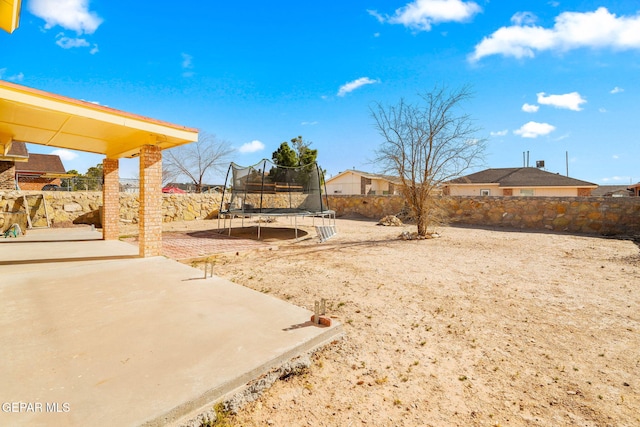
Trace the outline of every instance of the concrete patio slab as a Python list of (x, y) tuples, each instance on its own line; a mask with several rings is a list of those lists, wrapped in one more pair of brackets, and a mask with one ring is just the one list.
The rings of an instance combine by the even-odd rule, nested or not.
[[(309, 322), (310, 311), (216, 277), (204, 279), (203, 272), (163, 257), (135, 258), (127, 255), (133, 246), (123, 242), (81, 241), (0, 244), (0, 260), (28, 260), (35, 244), (41, 261), (0, 263), (0, 426), (166, 425), (218, 399), (287, 360), (335, 339), (342, 331), (340, 326), (321, 327)], [(80, 253), (100, 255), (82, 259)], [(71, 261), (59, 263), (68, 254)]]

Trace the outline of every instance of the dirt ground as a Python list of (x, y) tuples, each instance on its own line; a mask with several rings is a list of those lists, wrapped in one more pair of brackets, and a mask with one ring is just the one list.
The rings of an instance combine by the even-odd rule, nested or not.
[[(346, 337), (315, 354), (311, 368), (304, 374), (278, 382), (257, 401), (245, 407), (229, 421), (238, 426), (632, 426), (640, 426), (640, 249), (632, 241), (573, 235), (454, 227), (440, 228), (441, 238), (408, 241), (397, 239), (402, 231), (414, 231), (414, 226), (383, 227), (366, 220), (337, 219), (337, 235), (320, 244), (312, 227), (302, 227), (309, 233), (303, 241), (278, 240), (276, 233), (266, 239), (277, 243), (277, 249), (225, 255), (216, 258), (215, 273), (234, 282), (311, 309), (315, 300), (327, 298), (329, 314), (344, 325)], [(283, 219), (270, 227), (288, 227)]]

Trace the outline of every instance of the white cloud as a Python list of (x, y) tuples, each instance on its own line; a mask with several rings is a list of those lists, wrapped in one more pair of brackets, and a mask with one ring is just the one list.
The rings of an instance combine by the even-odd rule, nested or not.
[(582, 109), (580, 105), (587, 102), (578, 92), (574, 92), (566, 94), (558, 95), (547, 95), (543, 92), (539, 92), (541, 93), (537, 93), (537, 102), (540, 104), (553, 106), (557, 108), (567, 109), (575, 111), (581, 111)]
[(476, 14), (482, 11), (481, 7), (476, 3), (472, 1), (454, 0), (416, 0), (396, 10), (393, 16), (384, 16), (376, 11), (367, 11), (373, 16), (377, 18), (380, 22), (387, 22), (393, 24), (400, 24), (417, 31), (430, 31), (432, 24), (443, 22), (463, 22), (471, 18)]
[(605, 113), (608, 111), (604, 108), (602, 107), (597, 110), (601, 113)]
[(241, 153), (252, 153), (263, 150), (265, 146), (261, 141), (257, 140), (252, 141), (244, 144), (240, 147), (238, 151)]
[(312, 125), (317, 125), (318, 123), (318, 121), (305, 121), (301, 122), (302, 127), (303, 126)]
[(614, 176), (612, 177), (603, 178), (602, 181), (605, 182), (625, 182), (627, 183), (631, 181), (631, 177), (625, 176), (626, 177), (616, 176)]
[(65, 49), (75, 48), (80, 47), (87, 47), (91, 45), (86, 39), (80, 38), (72, 38), (66, 37), (61, 33), (56, 36), (56, 44), (61, 47)]
[(52, 155), (57, 155), (64, 161), (70, 161), (76, 159), (78, 156), (78, 154), (72, 151), (64, 149), (57, 149), (51, 152)]
[(181, 53), (182, 59), (182, 63), (181, 65), (183, 69), (189, 69), (193, 68), (193, 56), (185, 53)]
[(539, 106), (537, 105), (533, 105), (526, 103), (522, 106), (522, 111), (530, 113), (534, 113), (538, 111), (539, 110)]
[(380, 81), (371, 79), (367, 77), (362, 77), (347, 83), (341, 86), (338, 91), (337, 96), (342, 97), (351, 92), (365, 85), (380, 83)]
[(90, 34), (94, 33), (103, 21), (95, 12), (89, 11), (89, 0), (31, 0), (28, 4), (28, 9), (32, 14), (45, 20), (45, 29), (51, 29), (57, 25), (69, 30), (75, 31), (78, 34)]
[(94, 55), (95, 54), (99, 52), (98, 45), (96, 44), (94, 44), (92, 49), (90, 50), (90, 54)]
[(538, 136), (542, 136), (547, 135), (556, 129), (555, 126), (551, 125), (547, 123), (541, 123), (530, 121), (522, 126), (520, 129), (514, 131), (514, 134), (522, 136), (524, 138), (537, 138)]
[(610, 91), (611, 94), (615, 94), (619, 93), (624, 92), (624, 89), (617, 86)]
[(185, 53), (181, 53), (182, 59), (182, 61), (181, 66), (183, 70), (185, 70), (182, 74), (183, 77), (188, 78), (193, 76), (196, 74), (190, 70), (194, 68), (193, 63), (193, 56)]
[(22, 81), (24, 78), (24, 74), (21, 72), (13, 75), (9, 75), (5, 77), (5, 73), (7, 72), (7, 68), (0, 68), (0, 79), (4, 79), (10, 81)]
[(615, 154), (611, 157), (615, 160), (619, 159), (619, 156)]
[(553, 28), (546, 28), (532, 25), (530, 20), (523, 19), (522, 14), (516, 14), (511, 20), (516, 24), (508, 27), (502, 27), (476, 45), (474, 52), (469, 59), (476, 62), (485, 56), (496, 55), (510, 56), (518, 58), (533, 58), (537, 52), (550, 50), (562, 52), (580, 48), (609, 48), (619, 50), (640, 49), (640, 14), (633, 16), (617, 16), (611, 13), (603, 6), (592, 12), (564, 12), (557, 16)]
[(537, 20), (536, 15), (530, 12), (518, 12), (512, 16), (511, 21), (514, 25), (520, 26), (525, 25), (533, 25)]
[(506, 128), (505, 130), (499, 131), (494, 131), (490, 132), (490, 136), (505, 136), (508, 134), (508, 130)]

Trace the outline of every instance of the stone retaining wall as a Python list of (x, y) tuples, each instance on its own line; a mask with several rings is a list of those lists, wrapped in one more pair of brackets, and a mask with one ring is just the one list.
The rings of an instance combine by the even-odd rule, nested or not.
[[(39, 207), (38, 196), (43, 194), (46, 202), (48, 215), (52, 226), (63, 226), (73, 224), (90, 224), (101, 226), (100, 209), (102, 205), (102, 192), (21, 192), (13, 191), (11, 192), (0, 192), (0, 212), (24, 212), (23, 205), (23, 194), (27, 197), (34, 226), (46, 226), (47, 222), (44, 210)], [(164, 222), (216, 218), (221, 200), (221, 194), (163, 194), (162, 214)], [(138, 223), (139, 202), (137, 193), (120, 193), (120, 218), (121, 222)]]
[[(605, 235), (640, 235), (640, 198), (552, 197), (450, 197), (445, 200), (451, 223), (540, 230), (550, 230)], [(50, 220), (53, 226), (62, 226), (73, 223), (100, 225), (101, 192), (0, 192), (0, 212), (22, 212), (22, 196), (27, 193), (31, 215), (34, 219), (34, 226), (46, 226), (46, 218), (37, 196), (44, 193)], [(163, 222), (216, 218), (221, 200), (221, 194), (163, 194)], [(404, 202), (402, 196), (357, 196), (329, 195), (329, 207), (336, 211), (337, 216), (356, 214), (378, 220), (386, 215), (395, 215), (403, 210)], [(120, 193), (120, 220), (124, 222), (137, 223), (139, 203), (137, 193)]]
[[(443, 200), (449, 215), (450, 223), (528, 229), (565, 231), (590, 234), (609, 235), (640, 235), (640, 197), (624, 198), (572, 197), (450, 197)], [(331, 208), (336, 211), (337, 217), (354, 213), (378, 220), (386, 215), (401, 213), (404, 204), (401, 196), (339, 196), (333, 195), (328, 197)]]

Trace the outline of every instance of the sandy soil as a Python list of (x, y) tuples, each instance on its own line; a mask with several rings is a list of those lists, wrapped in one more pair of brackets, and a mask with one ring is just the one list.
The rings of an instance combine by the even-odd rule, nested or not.
[(571, 235), (447, 227), (440, 229), (441, 238), (406, 242), (397, 238), (403, 230), (413, 231), (412, 227), (381, 227), (370, 221), (337, 219), (338, 235), (321, 244), (308, 226), (309, 238), (300, 242), (280, 241), (277, 250), (250, 252), (217, 257), (215, 273), (243, 285), (311, 309), (315, 300), (327, 298), (330, 314), (345, 325), (346, 337), (318, 352), (308, 373), (278, 382), (257, 401), (245, 407), (232, 419), (233, 425), (254, 426), (523, 426), (639, 426), (640, 420), (640, 259), (638, 247), (630, 241)]
[[(328, 299), (328, 314), (344, 325), (346, 337), (315, 354), (311, 368), (304, 374), (278, 382), (260, 398), (229, 419), (234, 426), (636, 426), (640, 424), (640, 250), (632, 241), (560, 234), (450, 227), (440, 228), (441, 238), (409, 242), (397, 238), (404, 231), (414, 231), (414, 226), (382, 227), (369, 220), (337, 219), (338, 235), (320, 244), (308, 218), (300, 229), (308, 234), (296, 243), (286, 220), (263, 226), (263, 238), (278, 248), (217, 256), (215, 273), (234, 282), (311, 309), (315, 300)], [(211, 221), (164, 224), (165, 232), (211, 229)], [(243, 236), (255, 239), (255, 229), (244, 229)]]

